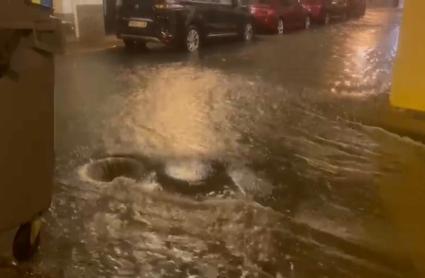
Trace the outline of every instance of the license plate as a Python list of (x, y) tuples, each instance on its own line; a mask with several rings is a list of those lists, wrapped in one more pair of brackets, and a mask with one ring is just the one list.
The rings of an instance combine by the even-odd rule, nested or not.
[(146, 28), (147, 26), (147, 22), (145, 21), (129, 21), (128, 27), (129, 25), (129, 27), (140, 28)]

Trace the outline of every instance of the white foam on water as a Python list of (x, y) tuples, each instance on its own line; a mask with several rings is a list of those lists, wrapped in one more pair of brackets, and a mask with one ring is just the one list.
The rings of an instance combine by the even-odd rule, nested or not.
[(227, 170), (229, 175), (240, 190), (242, 192), (245, 194), (260, 196), (266, 196), (271, 195), (274, 187), (272, 183), (265, 178), (258, 175), (252, 170), (248, 167), (240, 165), (231, 165)]
[(213, 171), (212, 167), (209, 163), (196, 160), (172, 160), (166, 162), (164, 168), (165, 166), (165, 173), (169, 176), (176, 179), (189, 182), (196, 182), (201, 181), (207, 178), (211, 175)]

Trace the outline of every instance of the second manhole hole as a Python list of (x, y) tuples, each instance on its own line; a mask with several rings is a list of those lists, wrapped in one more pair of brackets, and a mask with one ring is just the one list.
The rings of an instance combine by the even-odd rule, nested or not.
[(110, 182), (119, 177), (124, 177), (132, 179), (137, 180), (143, 177), (147, 174), (147, 170), (145, 165), (137, 159), (125, 157), (109, 157), (96, 160), (84, 166), (82, 170), (85, 177), (91, 180), (102, 182)]

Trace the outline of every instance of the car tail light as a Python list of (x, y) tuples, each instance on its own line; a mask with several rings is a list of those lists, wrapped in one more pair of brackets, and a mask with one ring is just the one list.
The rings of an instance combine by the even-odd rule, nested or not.
[(308, 11), (310, 12), (311, 10), (311, 6), (310, 5), (302, 4), (302, 7)]
[(275, 14), (275, 10), (273, 9), (267, 9), (267, 13), (270, 17), (270, 15), (274, 15)]
[(267, 15), (271, 13), (273, 13), (275, 12), (271, 9), (267, 7), (261, 7), (251, 6), (250, 9), (251, 14), (262, 15)]
[(154, 6), (157, 9), (179, 9), (184, 7), (179, 3), (179, 1), (177, 0), (158, 0)]

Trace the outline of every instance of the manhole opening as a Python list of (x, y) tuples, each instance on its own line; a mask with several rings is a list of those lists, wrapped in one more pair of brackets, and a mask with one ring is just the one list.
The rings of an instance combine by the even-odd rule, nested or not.
[(93, 180), (103, 182), (110, 182), (119, 177), (124, 177), (133, 179), (138, 180), (143, 177), (147, 173), (146, 169), (143, 164), (139, 161), (135, 159), (131, 158), (119, 157), (110, 157), (97, 160), (87, 165), (85, 169), (85, 173), (87, 177)]
[(159, 170), (157, 174), (158, 182), (167, 190), (179, 193), (192, 195), (193, 194), (207, 194), (213, 192), (218, 192), (223, 190), (229, 186), (233, 187), (233, 182), (227, 174), (224, 166), (216, 162), (183, 160), (181, 161), (174, 161), (166, 163)]

